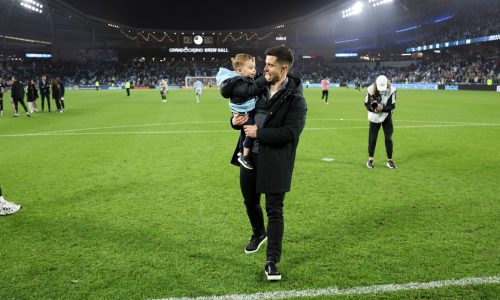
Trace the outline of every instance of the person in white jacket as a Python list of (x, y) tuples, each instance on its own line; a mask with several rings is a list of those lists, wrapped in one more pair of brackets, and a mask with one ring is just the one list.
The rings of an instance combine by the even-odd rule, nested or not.
[(160, 83), (160, 92), (162, 100), (162, 102), (166, 103), (167, 101), (168, 85), (166, 80), (164, 78)]
[(370, 169), (374, 168), (374, 154), (379, 130), (381, 126), (383, 127), (387, 157), (388, 159), (386, 164), (387, 168), (396, 169), (396, 166), (392, 159), (393, 151), (393, 142), (392, 137), (393, 131), (392, 112), (395, 108), (396, 100), (396, 89), (391, 84), (385, 75), (381, 75), (377, 77), (375, 82), (367, 88), (367, 94), (365, 98), (365, 106), (368, 111), (368, 118), (370, 122), (369, 133), (369, 139), (368, 152), (369, 156), (366, 166)]

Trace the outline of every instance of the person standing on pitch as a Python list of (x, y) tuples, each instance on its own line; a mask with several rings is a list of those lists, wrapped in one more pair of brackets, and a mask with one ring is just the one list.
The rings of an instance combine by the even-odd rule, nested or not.
[(168, 94), (168, 85), (166, 80), (161, 80), (160, 87), (160, 92), (162, 100), (162, 102), (167, 102), (167, 98), (166, 94)]
[(24, 89), (23, 83), (16, 78), (16, 76), (12, 76), (11, 95), (12, 102), (14, 105), (14, 117), (18, 117), (19, 116), (18, 105), (20, 103), (25, 111), (27, 117), (31, 117), (31, 116), (28, 110), (24, 101), (25, 90)]
[(56, 79), (52, 79), (51, 82), (52, 96), (56, 104), (57, 109), (59, 113), (63, 113), (64, 112), (61, 108), (60, 100), (61, 98), (61, 91), (57, 80)]
[(199, 103), (203, 88), (203, 83), (200, 81), (198, 80), (194, 82), (193, 86), (195, 90), (196, 99), (197, 103)]
[(130, 89), (131, 87), (130, 80), (127, 80), (125, 83), (125, 87), (127, 95), (128, 96), (130, 96)]
[(100, 84), (98, 80), (96, 80), (95, 85), (96, 91), (99, 91)]
[(7, 201), (3, 196), (1, 186), (0, 187), (0, 216), (9, 215), (14, 213), (20, 210), (21, 209), (21, 205), (18, 205), (14, 203)]
[(3, 81), (3, 77), (0, 76), (0, 117), (4, 116), (3, 115), (3, 95), (6, 90), (6, 86)]
[(325, 75), (324, 77), (321, 81), (322, 94), (321, 101), (322, 103), (324, 99), (325, 101), (325, 103), (328, 104), (328, 99), (329, 89), (328, 91), (329, 83), (328, 79)]
[(369, 156), (366, 164), (369, 169), (374, 169), (374, 154), (379, 130), (381, 126), (383, 127), (387, 157), (388, 159), (386, 165), (388, 168), (395, 169), (397, 168), (392, 159), (393, 151), (393, 144), (392, 137), (393, 131), (392, 112), (395, 108), (396, 100), (396, 90), (389, 81), (386, 76), (381, 75), (376, 78), (376, 82), (369, 86), (367, 90), (367, 94), (365, 98), (365, 106), (368, 111), (369, 127), (369, 139), (368, 152)]
[(65, 89), (63, 80), (60, 79), (60, 77), (56, 77), (57, 84), (59, 85), (60, 95), (60, 99), (61, 111), (64, 111), (65, 109), (64, 97), (65, 93)]
[(34, 104), (36, 100), (38, 97), (38, 93), (36, 87), (35, 80), (33, 77), (28, 84), (27, 89), (27, 93), (26, 93), (28, 105), (29, 112), (32, 113), (35, 111), (35, 106)]
[(46, 75), (42, 75), (41, 79), (39, 82), (39, 88), (41, 100), (41, 104), (42, 112), (44, 111), (44, 103), (45, 99), (47, 99), (47, 103), (48, 111), (51, 112), (50, 103), (50, 84), (48, 80), (47, 79)]
[(356, 77), (355, 81), (354, 79), (355, 89), (358, 89), (356, 90), (361, 91), (361, 79), (360, 81), (359, 77)]
[[(231, 122), (233, 128), (239, 130), (243, 126), (246, 136), (256, 139), (250, 156), (254, 169), (250, 170), (240, 166), (240, 186), (253, 234), (245, 250), (247, 254), (257, 252), (264, 242), (268, 240), (265, 269), (264, 270), (268, 280), (281, 280), (281, 274), (278, 268), (282, 252), (282, 241), (284, 229), (283, 209), (285, 195), (290, 189), (294, 164), (299, 137), (305, 125), (307, 106), (303, 94), (303, 88), (300, 79), (287, 75), (294, 61), (291, 50), (283, 45), (266, 50), (264, 75), (269, 85), (265, 87), (256, 104), (255, 125), (242, 125), (247, 121), (248, 116), (233, 115)], [(268, 220), (267, 233), (260, 201), (261, 193), (265, 194), (265, 206)], [(233, 165), (238, 165), (237, 154), (240, 150), (237, 145), (231, 161)]]

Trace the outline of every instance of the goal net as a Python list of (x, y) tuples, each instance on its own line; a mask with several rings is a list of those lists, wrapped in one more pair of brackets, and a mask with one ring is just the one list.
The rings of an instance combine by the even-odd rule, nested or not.
[(185, 76), (185, 86), (186, 88), (190, 88), (193, 87), (194, 82), (198, 81), (202, 82), (205, 88), (215, 87), (217, 86), (216, 82), (216, 78), (215, 76), (209, 77), (187, 76), (186, 78)]

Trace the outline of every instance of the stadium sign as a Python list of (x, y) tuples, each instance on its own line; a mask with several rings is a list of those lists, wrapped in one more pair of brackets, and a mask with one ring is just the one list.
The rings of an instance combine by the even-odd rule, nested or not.
[(500, 85), (497, 85), (497, 92), (500, 92)]
[(169, 52), (172, 53), (229, 53), (229, 52), (228, 48), (193, 48), (186, 47), (182, 48), (169, 48)]
[(52, 58), (52, 54), (50, 53), (31, 53), (27, 52), (26, 54), (25, 52), (25, 57), (28, 58)]
[(358, 53), (335, 53), (335, 57), (357, 57), (358, 55)]
[(459, 90), (459, 86), (457, 85), (445, 85), (445, 90), (453, 90), (457, 91)]
[(395, 82), (392, 86), (398, 89), (408, 89), (427, 90), (438, 90), (438, 85), (436, 84), (423, 84), (419, 83), (409, 84), (396, 84)]
[(478, 43), (488, 42), (500, 40), (500, 34), (494, 34), (496, 35), (485, 36), (468, 39), (452, 41), (453, 42), (442, 42), (434, 44), (426, 45), (415, 47), (407, 48), (405, 52), (416, 52), (444, 48), (457, 46), (473, 44)]

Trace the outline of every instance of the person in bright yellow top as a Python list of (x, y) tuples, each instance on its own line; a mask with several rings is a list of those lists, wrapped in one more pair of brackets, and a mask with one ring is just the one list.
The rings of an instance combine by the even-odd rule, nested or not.
[(488, 78), (487, 81), (487, 85), (489, 86), (493, 85), (493, 80), (490, 78)]
[(125, 83), (125, 87), (127, 94), (127, 96), (130, 96), (130, 91), (131, 85), (129, 80), (128, 79)]
[(99, 81), (96, 81), (95, 83), (95, 87), (98, 92), (99, 89), (99, 85), (100, 87)]

